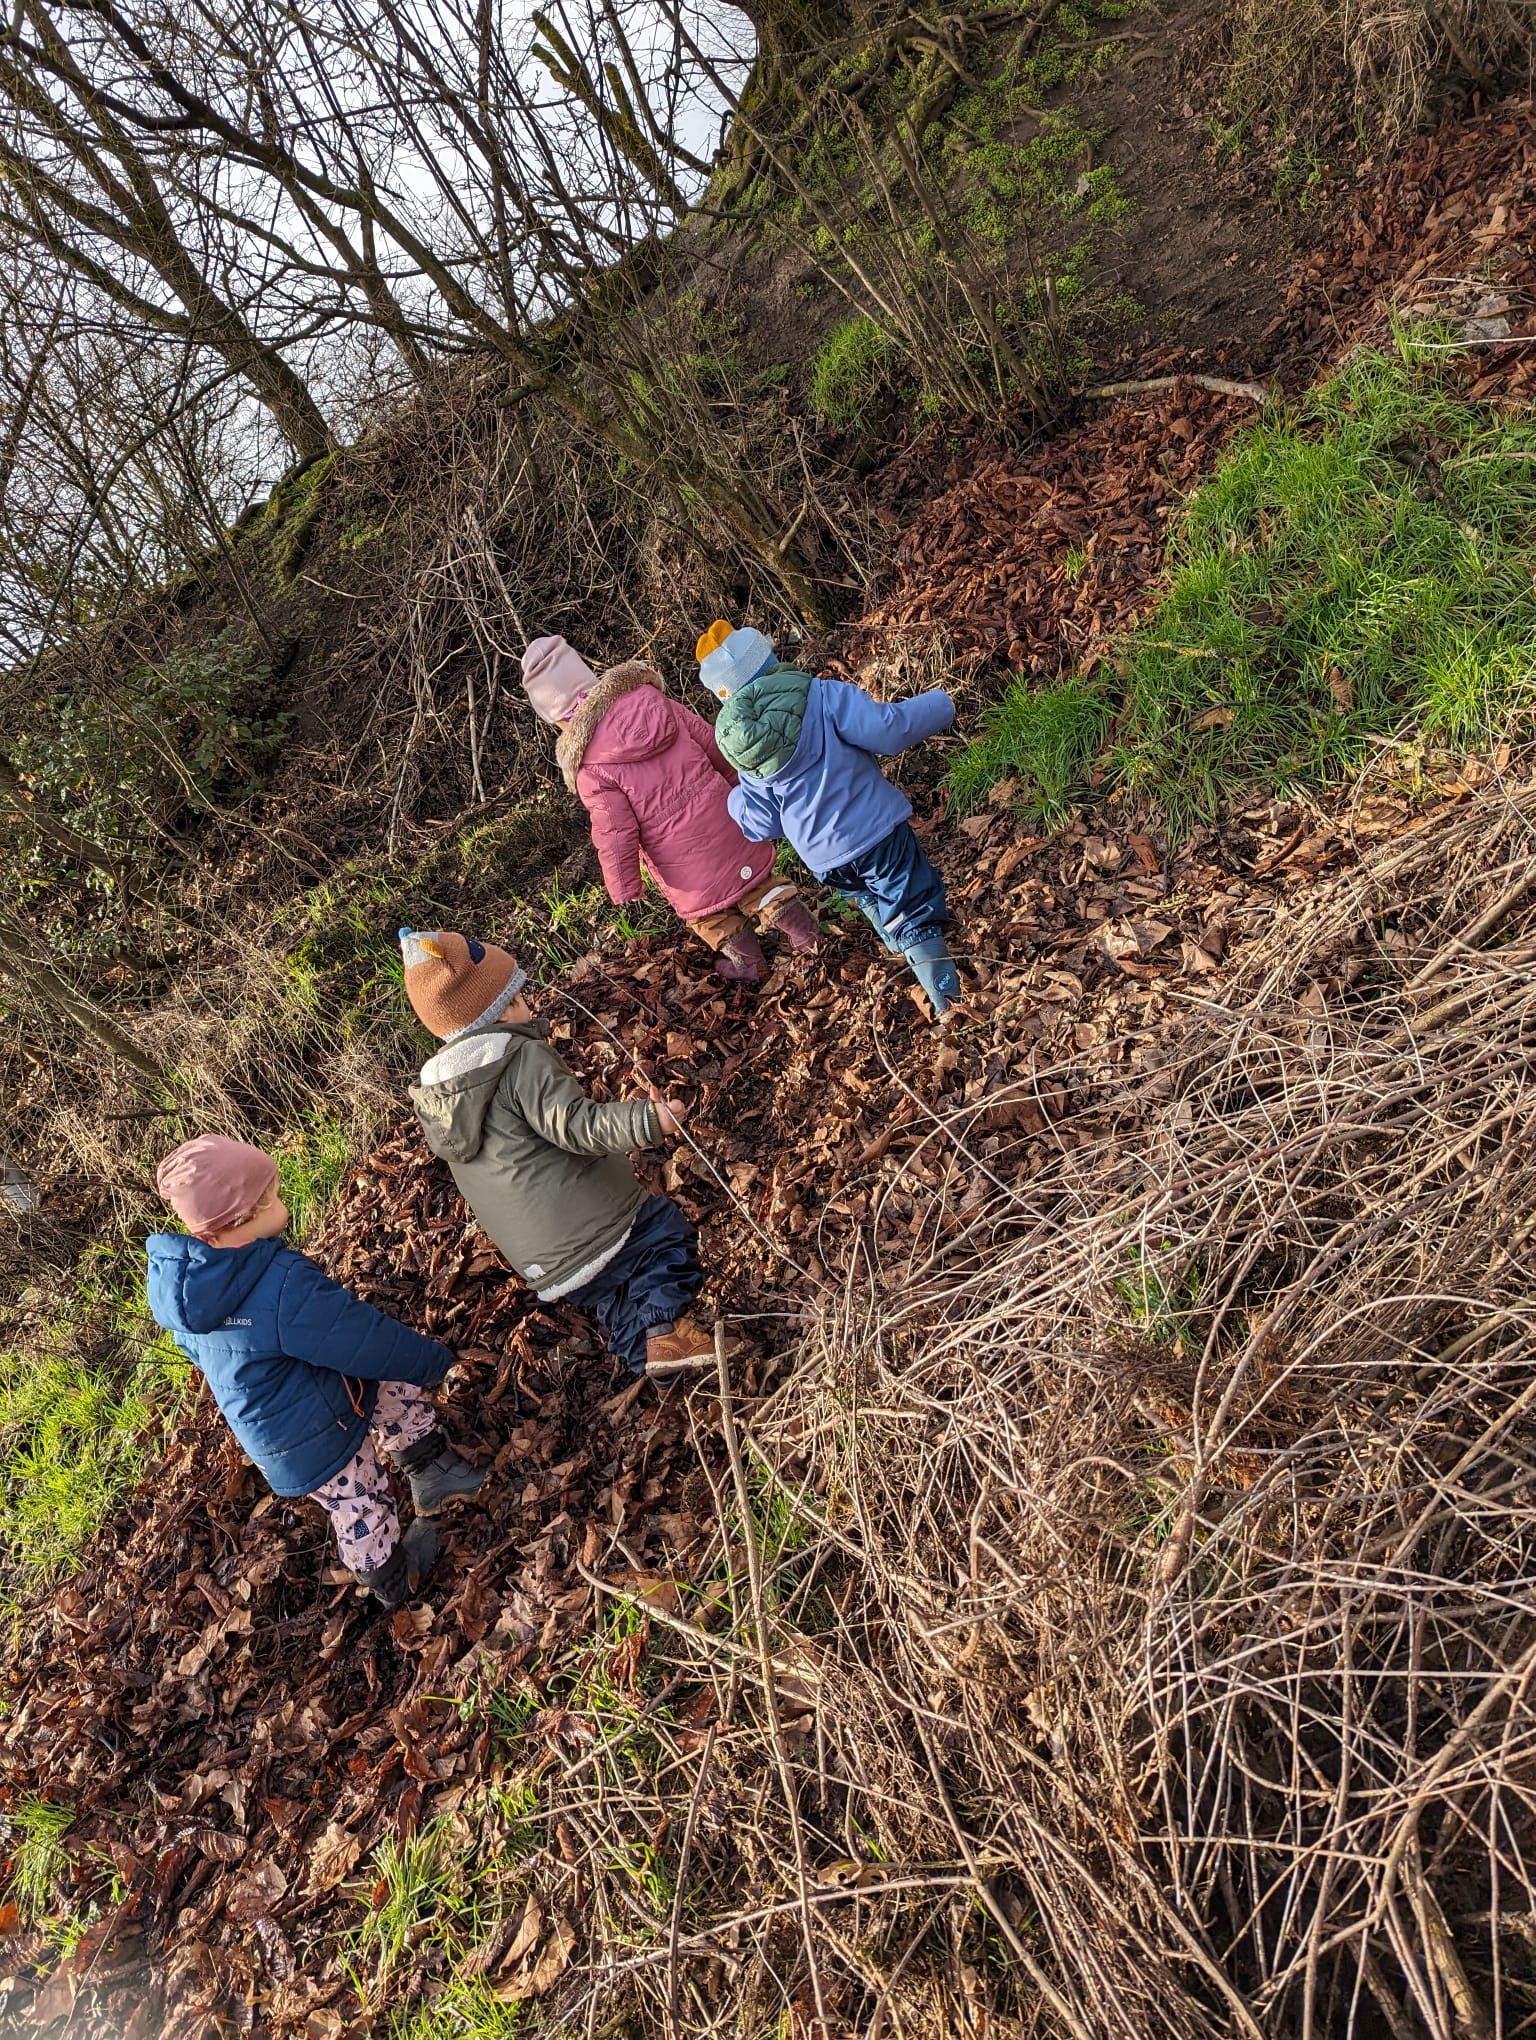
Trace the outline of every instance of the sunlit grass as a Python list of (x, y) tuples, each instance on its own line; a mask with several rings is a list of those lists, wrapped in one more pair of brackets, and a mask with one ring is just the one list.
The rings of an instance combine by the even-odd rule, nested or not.
[(0, 1607), (16, 1610), (24, 1599), (67, 1576), (98, 1527), (134, 1486), (150, 1453), (185, 1403), (193, 1372), (174, 1344), (149, 1318), (141, 1284), (120, 1292), (89, 1276), (81, 1286), (77, 1307), (42, 1328), (27, 1351), (0, 1351)]
[(1037, 691), (1021, 678), (1007, 690), (949, 776), (952, 798), (973, 805), (1000, 779), (1017, 775), (1037, 812), (1050, 819), (1085, 793), (1089, 761), (1114, 720), (1113, 744), (1096, 761), (1098, 782), (1162, 812), (1177, 833), (1212, 818), (1223, 798), (1245, 787), (1322, 787), (1346, 777), (1381, 739), (1412, 728), (1458, 751), (1482, 748), (1530, 712), (1536, 688), (1536, 421), (1464, 397), (1435, 330), (1418, 329), (1391, 349), (1361, 354), (1295, 406), (1278, 407), (1242, 434), (1186, 508), (1170, 540), (1168, 586), (1152, 617), (1118, 646), (1119, 700), (1074, 678)]

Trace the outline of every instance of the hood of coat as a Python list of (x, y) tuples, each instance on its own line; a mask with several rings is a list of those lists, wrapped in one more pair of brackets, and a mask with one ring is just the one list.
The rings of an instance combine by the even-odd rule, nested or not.
[[(568, 790), (575, 791), (578, 770), (590, 754), (593, 763), (611, 762), (617, 758), (638, 758), (654, 755), (672, 741), (675, 733), (670, 721), (657, 707), (658, 698), (665, 695), (665, 685), (659, 673), (637, 661), (630, 661), (607, 670), (582, 703), (557, 744), (556, 758)], [(622, 699), (633, 696), (612, 729), (599, 732), (599, 726)]]
[(278, 1238), (261, 1239), (239, 1248), (217, 1248), (184, 1234), (153, 1234), (145, 1243), (148, 1263), (147, 1298), (154, 1318), (174, 1332), (204, 1334), (218, 1329), (239, 1310), (285, 1244)]
[(727, 761), (739, 771), (765, 780), (788, 764), (799, 744), (812, 677), (780, 661), (767, 668), (729, 698), (715, 723), (716, 742)]
[(475, 1029), (447, 1044), (425, 1063), (410, 1094), (432, 1153), (450, 1163), (472, 1162), (483, 1144), (486, 1119), (504, 1073), (529, 1041), (542, 1041), (548, 1029), (544, 1021), (512, 1025), (497, 1023)]

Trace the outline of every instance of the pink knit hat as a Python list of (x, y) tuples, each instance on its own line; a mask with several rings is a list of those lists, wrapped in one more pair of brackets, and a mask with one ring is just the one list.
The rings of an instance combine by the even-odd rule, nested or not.
[(278, 1177), (278, 1167), (273, 1158), (254, 1146), (216, 1135), (204, 1135), (185, 1142), (163, 1160), (157, 1172), (157, 1188), (190, 1232), (203, 1239), (238, 1223), (251, 1212)]
[(570, 716), (582, 697), (598, 685), (598, 677), (560, 635), (537, 638), (526, 648), (521, 661), (524, 688), (537, 714), (546, 722), (556, 723)]

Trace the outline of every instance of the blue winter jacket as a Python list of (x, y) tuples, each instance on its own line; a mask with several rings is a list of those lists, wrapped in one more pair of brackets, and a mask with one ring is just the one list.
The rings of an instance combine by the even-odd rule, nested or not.
[(742, 772), (727, 801), (731, 813), (749, 839), (784, 837), (817, 878), (865, 853), (912, 814), (906, 795), (885, 779), (876, 758), (896, 755), (953, 724), (955, 707), (947, 693), (936, 689), (897, 703), (879, 703), (854, 683), (816, 678), (810, 683), (799, 739), (787, 763), (763, 779)]
[(280, 1497), (309, 1494), (332, 1478), (357, 1452), (367, 1432), (379, 1382), (392, 1379), (428, 1389), (441, 1381), (454, 1357), (449, 1349), (385, 1315), (327, 1277), (312, 1261), (273, 1238), (222, 1250), (183, 1234), (154, 1234), (147, 1240), (149, 1309), (203, 1374), (234, 1435)]

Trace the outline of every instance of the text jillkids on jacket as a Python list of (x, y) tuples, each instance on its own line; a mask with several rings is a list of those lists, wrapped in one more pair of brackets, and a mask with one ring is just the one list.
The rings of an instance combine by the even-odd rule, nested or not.
[(712, 1363), (713, 1340), (688, 1313), (704, 1281), (694, 1226), (670, 1197), (644, 1194), (628, 1156), (680, 1133), (684, 1110), (652, 1087), (649, 1099), (600, 1103), (587, 1097), (521, 995), (526, 976), (508, 952), (453, 932), (400, 930), (405, 988), (418, 1020), (444, 1044), (424, 1065), (410, 1093), (429, 1149), (446, 1163), (475, 1218), (516, 1272), (546, 1301), (563, 1300), (597, 1316), (609, 1350), (634, 1373), (661, 1377)]
[[(288, 1219), (275, 1160), (258, 1148), (211, 1134), (180, 1145), (159, 1166), (157, 1186), (188, 1232), (151, 1234), (147, 1242), (149, 1308), (205, 1378), (236, 1438), (280, 1497), (310, 1496), (330, 1515), (342, 1559), (362, 1586), (389, 1608), (400, 1605), (429, 1571), (438, 1549), (431, 1517), (479, 1488), (484, 1477), (453, 1451), (424, 1392), (442, 1382), (454, 1353), (360, 1300), (280, 1239)], [(408, 1477), (416, 1516), (404, 1536), (381, 1455)]]
[(793, 884), (775, 876), (776, 842), (749, 840), (727, 808), (737, 775), (721, 756), (707, 720), (667, 695), (661, 675), (633, 660), (596, 675), (561, 636), (545, 636), (531, 643), (522, 658), (523, 685), (538, 716), (562, 729), (555, 755), (566, 784), (584, 802), (609, 898), (619, 905), (640, 899), (646, 870), (680, 918), (714, 953), (716, 972), (728, 981), (757, 982), (765, 971), (765, 956), (752, 924), (781, 933), (795, 954), (814, 950), (820, 933), (818, 921)]
[(724, 704), (714, 727), (715, 743), (739, 780), (727, 804), (747, 836), (783, 836), (818, 879), (836, 889), (863, 912), (888, 950), (905, 956), (941, 1023), (954, 1009), (962, 988), (943, 930), (949, 920), (945, 890), (910, 826), (912, 806), (905, 794), (886, 780), (878, 762), (952, 726), (955, 711), (949, 694), (937, 688), (896, 704), (879, 703), (855, 683), (810, 676), (778, 659), (772, 641), (760, 631), (719, 620), (697, 642), (701, 681)]

